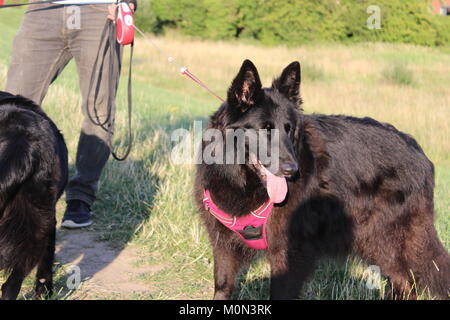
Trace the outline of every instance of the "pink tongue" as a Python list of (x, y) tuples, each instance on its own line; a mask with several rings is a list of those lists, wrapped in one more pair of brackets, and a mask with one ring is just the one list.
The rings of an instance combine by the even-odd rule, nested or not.
[(288, 190), (286, 180), (284, 177), (279, 177), (273, 174), (262, 165), (261, 164), (262, 173), (266, 175), (266, 184), (267, 192), (270, 198), (271, 202), (278, 203), (282, 202), (285, 198)]

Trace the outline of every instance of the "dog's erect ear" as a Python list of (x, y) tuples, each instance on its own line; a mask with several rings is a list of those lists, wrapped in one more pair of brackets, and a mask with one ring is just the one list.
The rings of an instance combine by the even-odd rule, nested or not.
[(249, 60), (245, 60), (242, 65), (239, 72), (233, 81), (228, 91), (227, 99), (229, 104), (234, 106), (238, 106), (243, 112), (250, 108), (254, 104), (257, 97), (261, 90), (262, 86), (259, 76), (258, 72), (254, 64)]
[(276, 89), (283, 94), (290, 100), (299, 105), (301, 104), (300, 90), (301, 74), (301, 69), (299, 61), (294, 61), (285, 68), (282, 72), (281, 76), (273, 81), (272, 87)]

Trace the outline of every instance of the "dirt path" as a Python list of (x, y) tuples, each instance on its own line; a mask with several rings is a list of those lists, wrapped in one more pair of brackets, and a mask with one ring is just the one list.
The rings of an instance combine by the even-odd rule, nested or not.
[[(162, 266), (143, 266), (139, 263), (142, 253), (138, 249), (131, 246), (126, 246), (123, 248), (112, 248), (107, 242), (99, 241), (100, 234), (96, 232), (88, 230), (70, 230), (58, 229), (57, 237), (56, 256), (56, 261), (63, 265), (63, 270), (68, 274), (61, 278), (65, 281), (61, 284), (62, 290), (70, 294), (69, 299), (135, 299), (141, 297), (149, 297), (153, 295), (152, 287), (141, 278), (161, 270)], [(79, 266), (81, 285), (78, 290), (70, 291), (64, 288), (68, 277), (74, 274), (72, 266)]]

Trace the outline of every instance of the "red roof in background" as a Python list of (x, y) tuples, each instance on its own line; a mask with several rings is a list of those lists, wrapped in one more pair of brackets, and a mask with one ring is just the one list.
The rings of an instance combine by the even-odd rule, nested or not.
[(447, 6), (450, 7), (450, 0), (433, 0), (432, 3), (433, 13), (435, 14), (439, 14), (441, 13), (441, 9), (443, 6)]
[(434, 0), (432, 1), (433, 13), (436, 14), (440, 14), (441, 9), (441, 5), (440, 0)]

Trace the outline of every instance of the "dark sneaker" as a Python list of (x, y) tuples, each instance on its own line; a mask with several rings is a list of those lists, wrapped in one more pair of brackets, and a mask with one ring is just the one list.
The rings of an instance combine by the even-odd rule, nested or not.
[(80, 200), (71, 200), (67, 202), (67, 207), (63, 219), (61, 226), (65, 228), (73, 229), (86, 227), (92, 225), (91, 215), (92, 215), (90, 207), (88, 204)]

